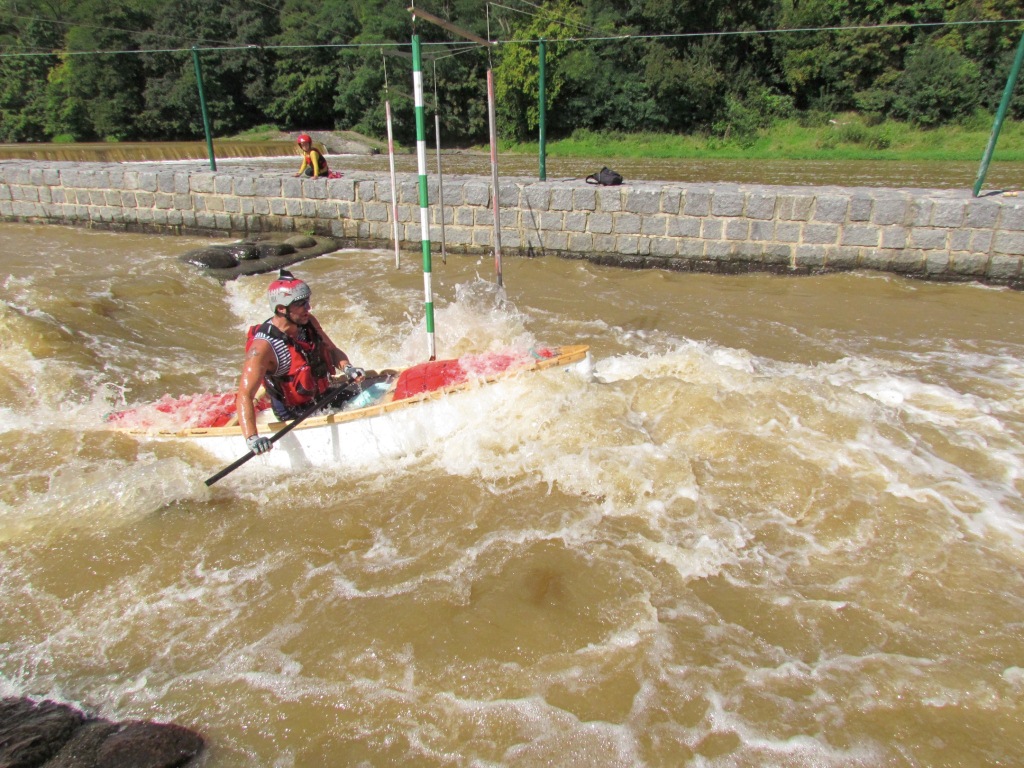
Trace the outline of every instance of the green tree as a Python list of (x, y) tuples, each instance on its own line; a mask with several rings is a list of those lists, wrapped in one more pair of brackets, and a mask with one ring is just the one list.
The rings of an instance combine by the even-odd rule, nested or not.
[(587, 48), (584, 43), (558, 40), (579, 32), (583, 27), (582, 12), (569, 0), (554, 0), (542, 6), (534, 15), (506, 19), (503, 30), (509, 37), (520, 42), (503, 46), (499, 49), (494, 77), (496, 109), (502, 136), (521, 141), (536, 133), (539, 126), (539, 39), (552, 40), (545, 44), (545, 86), (547, 114), (555, 116), (564, 108), (563, 90), (572, 80), (571, 60)]
[[(142, 106), (143, 75), (141, 57), (130, 52), (138, 49), (137, 35), (150, 24), (146, 10), (127, 0), (86, 0), (75, 7), (75, 23), (68, 29), (65, 42), (68, 55), (62, 59), (60, 70), (51, 80), (57, 97), (71, 101), (63, 104), (51, 97), (49, 113), (54, 131), (69, 134), (78, 140), (110, 139), (121, 140), (138, 138), (135, 118)], [(98, 55), (95, 51), (117, 51)]]
[(63, 46), (62, 28), (57, 22), (63, 10), (59, 5), (51, 11), (36, 8), (34, 4), (4, 0), (0, 5), (0, 51), (4, 54), (0, 61), (0, 140), (11, 142), (48, 140), (53, 134), (48, 125), (47, 113), (48, 73), (58, 62), (57, 56), (43, 55), (47, 52), (61, 50)]
[(917, 50), (910, 56), (905, 70), (897, 81), (892, 112), (895, 117), (907, 120), (924, 127), (932, 127), (961, 119), (972, 115), (979, 102), (978, 85), (981, 78), (977, 66), (958, 52), (940, 45), (928, 43)]
[(279, 54), (272, 81), (270, 109), (274, 122), (287, 128), (324, 129), (334, 128), (336, 121), (334, 102), (340, 79), (347, 75), (340, 62), (342, 47), (349, 44), (359, 30), (354, 14), (355, 6), (339, 0), (328, 0), (317, 6), (298, 0), (286, 0), (281, 11), (280, 33), (276, 40), (277, 44), (295, 47)]

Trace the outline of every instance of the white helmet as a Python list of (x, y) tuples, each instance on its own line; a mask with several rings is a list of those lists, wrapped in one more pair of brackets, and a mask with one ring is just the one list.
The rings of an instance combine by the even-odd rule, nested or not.
[(281, 269), (278, 279), (272, 282), (268, 289), (268, 298), (271, 311), (276, 313), (277, 306), (290, 306), (293, 302), (311, 298), (311, 290), (305, 282), (295, 277), (285, 269)]

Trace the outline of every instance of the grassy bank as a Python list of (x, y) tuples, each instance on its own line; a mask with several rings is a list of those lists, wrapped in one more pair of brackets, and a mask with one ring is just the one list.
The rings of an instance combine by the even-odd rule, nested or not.
[[(821, 125), (809, 126), (794, 120), (780, 122), (756, 135), (736, 138), (709, 136), (681, 136), (658, 134), (621, 134), (578, 131), (571, 138), (547, 142), (548, 157), (687, 158), (827, 160), (980, 161), (990, 137), (993, 122), (991, 116), (980, 116), (969, 125), (922, 130), (903, 123), (889, 122), (871, 126), (856, 115), (841, 115)], [(997, 162), (1024, 162), (1024, 123), (1006, 121), (1002, 127), (993, 158)], [(504, 152), (538, 153), (536, 142), (501, 146)]]

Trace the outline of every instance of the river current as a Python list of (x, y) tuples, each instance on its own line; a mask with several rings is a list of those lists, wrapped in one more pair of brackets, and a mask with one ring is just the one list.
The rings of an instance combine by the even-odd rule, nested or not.
[[(501, 407), (480, 408), (476, 392), (459, 393), (461, 421), (455, 437), (372, 467), (274, 473), (255, 459), (209, 489), (202, 481), (222, 467), (196, 447), (144, 442), (104, 428), (107, 413), (170, 395), (234, 389), (247, 326), (267, 318), (265, 275), (219, 284), (176, 258), (207, 240), (0, 223), (0, 467), (0, 694), (51, 697), (108, 718), (175, 721), (205, 735), (207, 768), (347, 766), (1010, 766), (1024, 758), (1024, 294), (990, 287), (937, 284), (872, 273), (795, 277), (630, 271), (557, 258), (505, 259), (500, 292), (489, 260), (455, 255), (433, 261), (438, 356), (535, 345), (589, 343), (595, 367), (590, 378), (537, 374), (498, 384)], [(411, 253), (397, 270), (391, 251), (340, 251), (293, 267), (313, 288), (313, 312), (358, 366), (397, 368), (426, 357), (421, 264)]]

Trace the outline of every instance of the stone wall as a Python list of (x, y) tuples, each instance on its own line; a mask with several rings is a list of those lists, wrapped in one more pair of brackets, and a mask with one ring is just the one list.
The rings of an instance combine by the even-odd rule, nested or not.
[[(939, 280), (972, 280), (1024, 287), (1024, 199), (997, 195), (973, 199), (969, 190), (931, 190), (631, 182), (619, 187), (594, 187), (580, 180), (540, 182), (524, 178), (505, 178), (500, 184), (502, 254), (557, 255), (637, 268), (653, 267), (684, 271), (810, 273), (868, 268)], [(240, 236), (269, 231), (294, 231), (329, 235), (355, 246), (392, 248), (391, 187), (388, 174), (353, 173), (339, 179), (305, 179), (252, 167), (216, 171), (154, 164), (51, 163), (44, 167), (25, 161), (0, 161), (0, 219), (11, 221), (48, 222), (143, 231)], [(493, 235), (490, 179), (463, 176), (444, 178), (444, 239), (448, 252), (476, 254), (490, 251)], [(418, 187), (414, 174), (399, 175), (398, 233), (405, 249), (420, 250)], [(432, 204), (430, 236), (436, 251), (442, 238), (441, 212)], [(437, 179), (430, 179), (430, 201), (438, 200)]]

